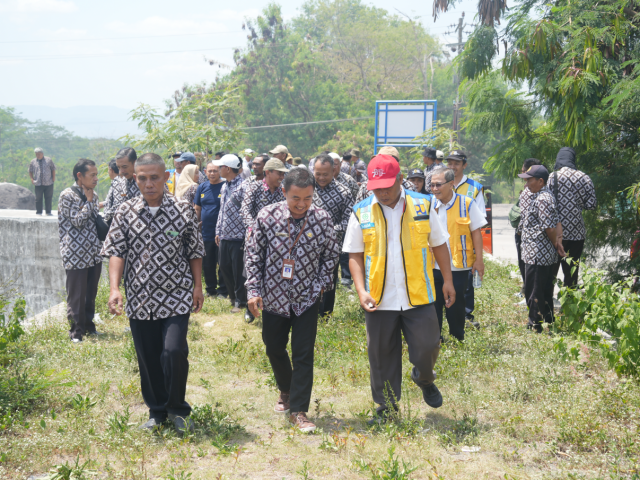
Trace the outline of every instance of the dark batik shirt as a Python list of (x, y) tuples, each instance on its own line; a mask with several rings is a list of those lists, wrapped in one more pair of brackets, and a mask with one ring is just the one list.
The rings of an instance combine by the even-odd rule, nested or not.
[(340, 172), (335, 179), (337, 182), (345, 186), (351, 192), (354, 202), (360, 187), (353, 177), (347, 174)]
[(430, 194), (433, 193), (430, 186), (431, 182), (432, 175), (439, 169), (447, 168), (443, 163), (439, 164), (435, 163), (429, 166), (424, 169), (425, 179), (425, 191)]
[(341, 243), (348, 224), (351, 213), (351, 209), (355, 202), (349, 190), (344, 186), (333, 179), (324, 189), (316, 184), (313, 197), (313, 205), (317, 208), (323, 209), (330, 215), (338, 242)]
[(267, 185), (266, 181), (255, 181), (247, 183), (241, 209), (241, 216), (246, 229), (250, 231), (256, 218), (261, 209), (272, 204), (284, 201), (285, 197), (281, 186), (272, 193)]
[(64, 270), (73, 270), (89, 268), (101, 262), (102, 258), (100, 254), (101, 243), (98, 237), (94, 218), (99, 212), (99, 201), (95, 191), (91, 202), (83, 201), (70, 187), (61, 192), (58, 204), (59, 241)]
[[(354, 205), (367, 198), (371, 195), (373, 195), (373, 191), (367, 189), (368, 180), (363, 182), (360, 186)], [(406, 190), (416, 191), (415, 185), (410, 181), (404, 178), (402, 185)]]
[(189, 261), (193, 259), (201, 258), (205, 255), (204, 245), (193, 205), (185, 201), (178, 201), (173, 195), (165, 193), (159, 210), (153, 216), (147, 203), (142, 196), (126, 201), (118, 208), (102, 249), (102, 256), (126, 258), (124, 283), (127, 297), (126, 312), (129, 318), (140, 320), (155, 320), (188, 314), (192, 309), (194, 281)]
[(128, 180), (124, 177), (117, 177), (112, 182), (105, 205), (103, 216), (107, 222), (112, 219), (120, 205), (129, 200), (140, 196), (141, 193), (134, 179)]
[(516, 234), (522, 235), (522, 231), (523, 225), (522, 220), (523, 212), (529, 207), (531, 203), (532, 194), (526, 185), (521, 192), (519, 198), (519, 206), (521, 213), (521, 219), (516, 230)]
[(244, 193), (244, 189), (247, 185), (241, 176), (237, 175), (231, 182), (226, 182), (221, 191), (221, 196), (220, 211), (216, 228), (216, 234), (222, 240), (244, 240), (246, 230), (240, 212)]
[(549, 238), (545, 230), (549, 228), (556, 228), (558, 221), (558, 217), (554, 199), (546, 185), (542, 190), (536, 193), (530, 193), (530, 199), (528, 199), (526, 208), (521, 208), (522, 242), (521, 246), (522, 252), (522, 259), (526, 264), (547, 266), (552, 265), (557, 261), (557, 252), (555, 247)]
[(48, 186), (53, 184), (53, 173), (56, 169), (56, 168), (51, 158), (45, 156), (40, 161), (36, 158), (32, 159), (29, 166), (29, 172), (33, 177), (35, 186)]
[[(557, 171), (558, 183), (558, 212), (563, 229), (563, 240), (584, 240), (586, 237), (586, 230), (582, 214), (582, 210), (592, 210), (596, 208), (597, 202), (594, 186), (589, 176), (583, 172), (566, 167), (564, 167)], [(555, 199), (554, 184), (555, 186), (555, 172), (549, 176), (549, 190)]]
[(193, 204), (196, 192), (200, 184), (195, 184), (194, 182), (194, 184), (190, 186), (183, 196), (183, 200), (187, 201), (189, 203)]
[[(246, 263), (247, 277), (247, 298), (262, 297), (265, 310), (289, 318), (291, 309), (296, 315), (300, 315), (309, 308), (318, 300), (322, 290), (331, 290), (333, 286), (333, 271), (338, 261), (340, 250), (335, 234), (332, 221), (327, 212), (312, 205), (307, 212), (306, 220), (296, 221), (292, 218), (286, 202), (281, 202), (264, 207), (259, 213), (253, 226), (253, 230), (246, 247), (247, 257)], [(283, 262), (285, 258), (293, 259), (295, 263), (292, 279), (282, 279)], [(289, 257), (288, 252), (304, 224), (304, 228)]]

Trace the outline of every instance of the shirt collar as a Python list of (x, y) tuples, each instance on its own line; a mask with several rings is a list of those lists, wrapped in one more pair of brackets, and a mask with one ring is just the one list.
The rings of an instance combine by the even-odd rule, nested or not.
[[(144, 209), (150, 208), (147, 202), (142, 195), (138, 195), (140, 196), (136, 197), (136, 202), (132, 205), (132, 209), (138, 214)], [(160, 206), (164, 208), (171, 205), (174, 201), (175, 197), (165, 192)]]
[(446, 209), (449, 209), (454, 202), (455, 202), (456, 198), (459, 194), (457, 194), (454, 190), (452, 197), (449, 202), (446, 203), (448, 204), (443, 204), (439, 199), (435, 198), (435, 194), (434, 196), (435, 200), (435, 208), (439, 208), (442, 205), (444, 205)]
[(459, 184), (455, 185), (454, 183), (454, 189), (456, 189), (461, 185), (467, 181), (468, 177), (465, 175), (464, 174)]

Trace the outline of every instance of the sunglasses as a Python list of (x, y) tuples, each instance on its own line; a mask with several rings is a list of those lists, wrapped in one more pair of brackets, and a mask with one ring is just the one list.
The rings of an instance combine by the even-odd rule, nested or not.
[(430, 183), (431, 188), (440, 188), (444, 185), (451, 182), (437, 183), (432, 183), (434, 182)]

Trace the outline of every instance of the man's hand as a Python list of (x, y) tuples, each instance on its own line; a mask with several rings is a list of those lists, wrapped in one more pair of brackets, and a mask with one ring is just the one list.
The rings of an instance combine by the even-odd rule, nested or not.
[(263, 309), (263, 301), (262, 297), (254, 297), (248, 301), (248, 308), (253, 315), (254, 317), (258, 318), (260, 315), (260, 313)]
[(218, 247), (220, 244), (220, 238), (217, 234), (215, 237), (215, 242)]
[(371, 296), (368, 292), (364, 291), (359, 296), (360, 303), (363, 309), (367, 312), (372, 312), (376, 311), (377, 307), (376, 301)]
[(557, 240), (556, 245), (556, 249), (560, 257), (566, 257), (567, 255), (564, 249), (562, 241), (562, 237), (558, 237)]
[(203, 293), (202, 288), (201, 286), (197, 286), (194, 288), (193, 295), (193, 313), (198, 313), (202, 308), (204, 301), (204, 297)]
[(445, 303), (446, 308), (450, 308), (455, 302), (456, 298), (456, 294), (454, 286), (452, 281), (445, 281), (443, 285), (443, 292)]
[(122, 314), (123, 300), (121, 292), (118, 290), (111, 290), (108, 305), (110, 313), (118, 316)]
[(88, 202), (92, 202), (94, 193), (93, 189), (88, 189), (84, 187), (83, 188), (84, 192)]
[(484, 274), (484, 270), (485, 268), (484, 263), (482, 258), (478, 257), (475, 261), (472, 267), (472, 274), (474, 274), (476, 270), (477, 272), (478, 270), (481, 279), (483, 278)]

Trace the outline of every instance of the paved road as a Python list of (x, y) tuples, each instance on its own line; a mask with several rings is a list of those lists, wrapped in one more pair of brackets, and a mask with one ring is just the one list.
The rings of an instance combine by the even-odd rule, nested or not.
[(510, 263), (517, 264), (517, 253), (514, 240), (515, 230), (510, 224), (508, 220), (508, 213), (512, 206), (511, 204), (493, 204), (493, 256), (503, 261)]

